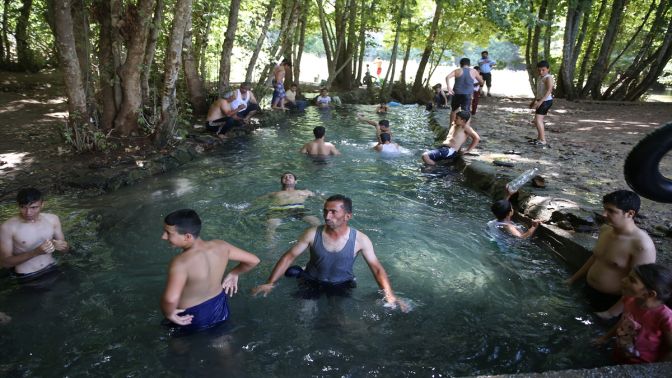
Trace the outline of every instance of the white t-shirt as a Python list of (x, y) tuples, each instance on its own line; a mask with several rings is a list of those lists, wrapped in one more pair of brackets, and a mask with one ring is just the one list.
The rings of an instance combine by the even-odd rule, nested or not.
[(317, 99), (317, 103), (320, 104), (329, 105), (331, 101), (331, 97), (329, 96), (319, 96)]

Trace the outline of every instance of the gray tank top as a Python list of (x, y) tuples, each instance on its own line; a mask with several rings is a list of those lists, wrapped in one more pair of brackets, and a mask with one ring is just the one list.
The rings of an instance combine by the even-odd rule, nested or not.
[(337, 252), (331, 252), (326, 249), (323, 244), (322, 232), (324, 226), (319, 226), (316, 231), (312, 246), (310, 248), (310, 259), (306, 267), (306, 272), (312, 279), (333, 284), (343, 283), (354, 279), (354, 275), (352, 270), (356, 256), (355, 253), (355, 246), (357, 230), (351, 227), (348, 240), (343, 248)]
[(456, 77), (455, 82), (454, 89), (454, 93), (456, 94), (469, 95), (473, 94), (474, 90), (474, 79), (470, 76), (470, 67), (462, 67), (462, 74), (460, 77)]

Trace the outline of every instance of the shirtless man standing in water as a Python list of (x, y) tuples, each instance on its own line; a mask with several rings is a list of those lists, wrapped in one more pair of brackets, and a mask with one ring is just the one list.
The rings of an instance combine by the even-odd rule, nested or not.
[[(640, 197), (632, 191), (624, 190), (618, 190), (603, 197), (604, 216), (608, 224), (602, 227), (592, 255), (582, 267), (567, 282), (571, 285), (586, 275), (586, 289), (589, 302), (595, 311), (605, 311), (617, 303), (621, 297), (621, 280), (626, 277), (634, 266), (656, 262), (656, 251), (653, 241), (646, 232), (636, 226), (634, 219), (640, 207)], [(599, 315), (605, 317), (617, 316), (621, 312), (617, 308), (610, 310), (610, 315)]]
[(281, 177), (282, 190), (270, 193), (267, 196), (271, 199), (271, 203), (269, 207), (268, 232), (271, 237), (277, 228), (282, 222), (282, 220), (291, 217), (300, 218), (307, 223), (313, 226), (319, 225), (320, 221), (316, 216), (308, 215), (304, 205), (306, 199), (315, 195), (312, 191), (306, 190), (297, 190), (296, 187), (297, 178), (292, 172), (285, 172)]
[(312, 155), (324, 156), (333, 155), (340, 155), (340, 153), (332, 143), (324, 141), (326, 130), (323, 126), (316, 126), (313, 131), (315, 138), (315, 140), (307, 143), (303, 146), (300, 152), (305, 154)]
[(37, 278), (55, 270), (56, 263), (52, 255), (55, 251), (64, 252), (69, 251), (69, 246), (64, 237), (59, 217), (53, 214), (41, 213), (43, 202), (41, 192), (33, 187), (19, 190), (17, 197), (17, 202), (20, 210), (19, 215), (11, 218), (0, 226), (0, 260), (2, 267), (13, 269), (19, 280), (28, 280)]

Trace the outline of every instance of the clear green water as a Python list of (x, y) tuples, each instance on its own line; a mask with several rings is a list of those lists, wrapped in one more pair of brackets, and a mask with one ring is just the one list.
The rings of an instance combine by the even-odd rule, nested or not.
[[(459, 174), (446, 168), (423, 172), (418, 155), (435, 141), (427, 126), (428, 114), (419, 107), (394, 107), (389, 115), (396, 141), (409, 151), (397, 159), (381, 159), (370, 149), (374, 139), (374, 128), (354, 122), (356, 110), (372, 114), (372, 106), (330, 111), (311, 109), (304, 115), (281, 118), (247, 138), (231, 141), (219, 153), (174, 172), (96, 199), (51, 198), (44, 210), (59, 214), (75, 251), (60, 260), (64, 273), (47, 291), (33, 292), (15, 285), (3, 270), (0, 274), (0, 309), (14, 317), (11, 325), (0, 328), (0, 374), (4, 376), (235, 376), (245, 377), (366, 376), (440, 376), (527, 372), (608, 365), (608, 353), (594, 349), (589, 342), (603, 330), (595, 326), (579, 294), (561, 283), (568, 273), (552, 256), (533, 245), (519, 244), (503, 253), (484, 231), (489, 218), (489, 199), (461, 186)], [(361, 257), (355, 264), (358, 286), (351, 298), (305, 301), (292, 298), (297, 283), (286, 278), (268, 298), (252, 298), (248, 290), (265, 281), (278, 257), (294, 242), (306, 225), (300, 221), (284, 222), (271, 242), (266, 237), (264, 210), (257, 197), (279, 189), (279, 176), (287, 170), (297, 173), (300, 187), (328, 195), (340, 192), (353, 198), (355, 212), (351, 225), (369, 235), (397, 293), (415, 305), (408, 314), (384, 308), (371, 273)], [(241, 278), (241, 291), (231, 299), (231, 320), (223, 330), (174, 339), (160, 323), (159, 299), (163, 289), (168, 261), (177, 252), (160, 239), (163, 215), (184, 206), (196, 209), (204, 221), (203, 238), (222, 238), (258, 255), (263, 260), (257, 269)], [(344, 156), (317, 162), (298, 153), (301, 144), (311, 139), (313, 126), (326, 125), (327, 139), (335, 143)], [(317, 198), (306, 203), (314, 215), (320, 216), (322, 201)], [(16, 211), (12, 203), (0, 207), (3, 220)], [(307, 262), (307, 251), (297, 262)]]

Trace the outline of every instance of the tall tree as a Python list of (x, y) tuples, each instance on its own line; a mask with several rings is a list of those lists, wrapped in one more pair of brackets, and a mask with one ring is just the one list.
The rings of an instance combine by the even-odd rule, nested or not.
[(205, 90), (204, 85), (199, 75), (192, 42), (192, 14), (188, 13), (182, 49), (182, 56), (186, 86), (189, 97), (189, 101), (191, 104), (195, 115), (200, 116), (206, 114), (208, 109), (206, 102)]
[(246, 82), (252, 82), (253, 72), (255, 67), (265, 39), (269, 29), (276, 4), (276, 0), (270, 0), (267, 5), (263, 24), (259, 36), (258, 36), (254, 50), (247, 67), (245, 79)]
[(161, 24), (163, 16), (164, 2), (163, 0), (156, 0), (156, 4), (152, 21), (149, 27), (149, 36), (145, 51), (144, 60), (142, 68), (141, 79), (142, 101), (145, 106), (149, 106), (153, 103), (149, 83), (159, 35), (161, 31)]
[(403, 18), (405, 14), (406, 0), (402, 0), (402, 2), (397, 15), (395, 29), (395, 36), (390, 60), (390, 64), (386, 72), (385, 77), (381, 90), (384, 94), (386, 88), (388, 87), (388, 79), (393, 81), (396, 65), (398, 47), (399, 43), (399, 39), (402, 31), (401, 25)]
[(123, 18), (116, 25), (126, 45), (126, 59), (118, 70), (121, 83), (121, 90), (122, 94), (121, 105), (114, 122), (115, 130), (124, 137), (137, 132), (139, 125), (139, 119), (142, 107), (141, 71), (144, 60), (148, 35), (156, 0), (138, 0), (137, 4), (127, 4)]
[(99, 66), (99, 77), (98, 82), (99, 88), (99, 92), (96, 97), (100, 99), (101, 105), (101, 116), (99, 126), (101, 129), (106, 131), (112, 129), (117, 107), (114, 94), (115, 72), (112, 40), (111, 11), (111, 5), (109, 1), (105, 0), (96, 0), (93, 11), (96, 19), (99, 24), (98, 58)]
[(17, 60), (18, 66), (22, 69), (31, 70), (35, 69), (34, 65), (32, 53), (30, 49), (30, 43), (28, 35), (28, 29), (29, 21), (33, 0), (22, 0), (22, 6), (20, 9), (20, 13), (16, 23), (15, 39), (16, 43)]
[(416, 74), (412, 90), (413, 93), (417, 98), (423, 89), (423, 79), (425, 68), (432, 52), (438, 31), (438, 26), (443, 10), (443, 0), (436, 0), (436, 6), (430, 30)]
[(160, 147), (164, 146), (172, 135), (176, 122), (177, 109), (176, 108), (176, 85), (181, 65), (182, 49), (185, 36), (185, 31), (191, 17), (192, 0), (177, 0), (174, 11), (174, 15), (169, 42), (166, 51), (164, 65), (165, 70), (161, 104), (161, 114), (160, 121), (154, 132), (154, 141), (156, 145)]
[(233, 48), (236, 30), (237, 29), (238, 17), (241, 0), (231, 0), (227, 28), (225, 34), (225, 38), (222, 47), (219, 70), (219, 78), (218, 91), (220, 96), (223, 94), (229, 84), (231, 65), (231, 55)]

